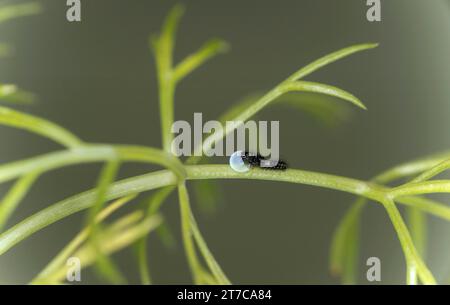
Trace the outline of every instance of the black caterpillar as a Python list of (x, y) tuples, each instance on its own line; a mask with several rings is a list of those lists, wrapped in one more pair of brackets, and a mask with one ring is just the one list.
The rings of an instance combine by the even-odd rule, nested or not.
[(250, 153), (246, 151), (241, 156), (241, 157), (245, 164), (247, 164), (251, 167), (258, 167), (263, 169), (274, 170), (286, 170), (288, 167), (287, 163), (281, 160), (280, 160), (275, 164), (270, 164), (275, 162), (277, 161), (272, 161), (263, 157), (260, 154)]

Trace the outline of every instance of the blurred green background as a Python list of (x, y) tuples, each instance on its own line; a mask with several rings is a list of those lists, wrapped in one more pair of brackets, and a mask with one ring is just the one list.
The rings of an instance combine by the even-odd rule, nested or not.
[[(292, 167), (367, 179), (389, 167), (411, 159), (450, 148), (448, 133), (450, 126), (450, 12), (448, 2), (441, 0), (424, 1), (416, 0), (382, 1), (382, 23), (369, 23), (366, 19), (366, 0), (212, 1), (185, 1), (187, 10), (177, 37), (176, 58), (181, 59), (211, 37), (224, 38), (232, 45), (231, 53), (215, 58), (179, 85), (176, 98), (176, 118), (192, 121), (194, 112), (202, 112), (205, 120), (215, 119), (241, 97), (251, 92), (269, 89), (303, 65), (327, 53), (352, 44), (364, 42), (380, 42), (380, 48), (352, 56), (319, 71), (307, 79), (342, 87), (360, 97), (370, 110), (364, 112), (355, 108), (349, 121), (335, 128), (325, 128), (307, 116), (284, 107), (275, 107), (262, 112), (260, 119), (280, 121), (281, 153)], [(158, 30), (166, 13), (175, 1), (111, 0), (82, 1), (82, 23), (67, 23), (65, 1), (43, 0), (44, 12), (39, 15), (9, 22), (0, 28), (0, 38), (16, 46), (13, 56), (1, 60), (0, 81), (17, 84), (39, 96), (38, 104), (19, 108), (62, 124), (86, 141), (136, 144), (161, 146), (155, 68), (147, 43), (149, 34)], [(310, 187), (268, 182), (238, 181), (222, 181), (223, 199), (216, 214), (205, 215), (196, 210), (201, 229), (211, 249), (232, 281), (241, 284), (328, 284), (339, 282), (328, 273), (328, 251), (333, 230), (353, 199), (352, 195)], [(24, 283), (30, 280), (80, 228), (83, 215), (76, 215), (41, 231), (0, 257), (0, 283)], [(370, 203), (363, 216), (359, 282), (365, 284), (366, 259), (374, 255), (382, 261), (382, 283), (404, 283), (404, 262), (398, 240), (383, 207)], [(10, 225), (57, 201), (89, 188), (95, 183), (99, 166), (88, 165), (67, 168), (44, 175), (20, 207)], [(179, 233), (179, 217), (176, 197), (171, 197), (163, 210), (176, 235), (178, 246), (172, 250), (165, 249), (156, 237), (151, 238), (150, 263), (155, 283), (191, 283)], [(20, 131), (1, 127), (0, 163), (15, 160), (58, 149), (57, 145)], [(430, 243), (427, 261), (440, 282), (450, 275), (448, 224), (432, 218), (429, 229)], [(132, 251), (128, 250), (114, 256), (133, 283), (137, 283), (137, 270)], [(126, 166), (120, 175), (124, 177), (149, 171), (151, 167)], [(95, 277), (88, 270), (82, 274), (84, 283), (96, 283)], [(227, 158), (216, 160), (226, 164)]]

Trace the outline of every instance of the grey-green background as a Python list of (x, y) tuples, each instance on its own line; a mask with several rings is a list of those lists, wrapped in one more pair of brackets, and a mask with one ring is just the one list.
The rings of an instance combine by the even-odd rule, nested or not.
[[(380, 48), (347, 58), (312, 75), (308, 79), (339, 86), (357, 95), (370, 108), (366, 112), (355, 109), (351, 120), (335, 129), (323, 128), (306, 116), (283, 107), (276, 107), (262, 113), (261, 119), (281, 121), (281, 155), (294, 167), (366, 179), (397, 163), (449, 148), (450, 88), (450, 9), (445, 1), (402, 0), (382, 1), (382, 23), (368, 23), (365, 18), (367, 8), (363, 0), (227, 1), (186, 1), (187, 11), (177, 36), (176, 60), (195, 50), (210, 37), (222, 37), (231, 43), (231, 52), (215, 59), (195, 72), (179, 86), (176, 99), (176, 118), (192, 121), (193, 112), (202, 112), (205, 120), (214, 119), (246, 93), (270, 88), (301, 66), (322, 55), (352, 44), (364, 42), (381, 42)], [(68, 23), (65, 18), (65, 1), (42, 0), (45, 11), (40, 15), (9, 22), (0, 29), (1, 40), (12, 43), (16, 50), (14, 56), (1, 60), (0, 81), (16, 83), (39, 96), (38, 104), (20, 108), (64, 125), (88, 142), (136, 143), (160, 147), (159, 115), (154, 63), (147, 45), (148, 34), (158, 30), (166, 12), (175, 2), (169, 1), (82, 0), (82, 23)], [(273, 284), (338, 283), (328, 272), (328, 250), (333, 230), (353, 199), (351, 195), (310, 187), (267, 182), (222, 181), (224, 199), (216, 215), (204, 216), (196, 210), (201, 228), (212, 251), (233, 282)], [(82, 215), (77, 215), (46, 228), (20, 244), (0, 258), (0, 283), (26, 283), (77, 232), (82, 222)], [(404, 279), (404, 262), (396, 235), (383, 209), (372, 203), (364, 214), (362, 225), (362, 245), (359, 278), (365, 284), (365, 260), (372, 255), (382, 260), (382, 283), (402, 283)], [(55, 202), (89, 188), (94, 184), (99, 167), (90, 165), (67, 168), (47, 174), (37, 183), (16, 214), (10, 225)], [(178, 248), (167, 250), (153, 237), (150, 246), (152, 273), (156, 283), (188, 283), (190, 279), (180, 240), (176, 197), (171, 197), (164, 210), (178, 240)], [(58, 149), (56, 145), (23, 132), (1, 127), (0, 163), (15, 160)], [(450, 275), (448, 224), (434, 219), (429, 223), (430, 246), (427, 260), (439, 281)], [(137, 282), (136, 267), (132, 253), (128, 251), (115, 256), (133, 284)], [(124, 177), (149, 171), (150, 167), (127, 166), (120, 175)], [(83, 273), (84, 283), (94, 283), (96, 279), (89, 273)]]

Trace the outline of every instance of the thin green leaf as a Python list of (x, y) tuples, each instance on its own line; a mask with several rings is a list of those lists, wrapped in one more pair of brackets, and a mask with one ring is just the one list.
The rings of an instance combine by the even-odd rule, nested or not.
[[(345, 270), (345, 262), (343, 258), (347, 256), (354, 257), (355, 262), (358, 261), (358, 257), (355, 257), (357, 249), (346, 243), (351, 238), (352, 230), (357, 230), (357, 228), (347, 229), (351, 222), (355, 223), (367, 203), (366, 199), (362, 198), (357, 200), (344, 216), (335, 231), (332, 241), (332, 245), (330, 253), (330, 267), (333, 274), (339, 274)], [(430, 178), (441, 170), (446, 160), (450, 158), (450, 152), (444, 152), (415, 160), (399, 165), (385, 171), (371, 180), (377, 183), (385, 184), (407, 177), (409, 177), (424, 172), (429, 172), (414, 179), (419, 181), (425, 178)], [(408, 205), (411, 205), (435, 216), (450, 220), (450, 208), (446, 207), (441, 204), (422, 197), (403, 197), (395, 199), (397, 202)], [(356, 215), (354, 211), (359, 211)], [(347, 233), (349, 236), (347, 239)]]
[(3, 6), (0, 7), (0, 23), (1, 23), (14, 19), (21, 17), (26, 16), (34, 15), (40, 13), (42, 10), (41, 5), (37, 2), (29, 2), (25, 3), (17, 4), (10, 5), (10, 4)]
[(214, 257), (208, 247), (205, 241), (198, 228), (198, 226), (193, 215), (191, 210), (190, 214), (191, 222), (191, 229), (200, 251), (208, 266), (214, 276), (216, 280), (219, 285), (230, 285), (231, 283)]
[(361, 44), (350, 46), (329, 54), (323, 57), (316, 60), (304, 67), (299, 70), (290, 76), (286, 81), (289, 82), (296, 81), (303, 78), (308, 75), (334, 62), (344, 58), (355, 53), (375, 48), (380, 44), (374, 43), (367, 43), (365, 44)]
[(192, 238), (191, 215), (189, 205), (189, 199), (188, 195), (187, 190), (184, 183), (180, 183), (178, 187), (181, 221), (181, 226), (183, 243), (185, 251), (186, 256), (193, 279), (194, 283), (201, 284), (203, 269), (197, 255), (194, 242)]
[(353, 204), (345, 215), (336, 229), (333, 235), (330, 252), (330, 269), (332, 274), (336, 276), (341, 275), (344, 283), (349, 284), (355, 283), (356, 279), (356, 273), (357, 269), (356, 266), (358, 258), (357, 254), (359, 243), (358, 237), (359, 227), (359, 220), (362, 209), (366, 200), (363, 197)]
[[(318, 60), (310, 64), (296, 72), (289, 77), (252, 104), (246, 108), (232, 120), (236, 124), (228, 124), (224, 133), (214, 133), (205, 139), (202, 146), (196, 147), (194, 155), (199, 155), (203, 151), (208, 151), (217, 141), (221, 140), (262, 109), (284, 94), (295, 91), (312, 92), (321, 93), (341, 98), (350, 102), (364, 109), (366, 108), (358, 99), (349, 93), (337, 88), (325, 85), (308, 82), (298, 82), (299, 79), (309, 74), (326, 65), (356, 52), (373, 48), (377, 46), (376, 44), (366, 44), (349, 47), (333, 53)], [(190, 162), (195, 162), (193, 157)]]
[(124, 277), (109, 257), (102, 253), (99, 244), (99, 239), (101, 228), (96, 220), (99, 212), (102, 210), (106, 201), (106, 194), (111, 184), (114, 180), (117, 174), (120, 164), (116, 159), (107, 163), (102, 170), (98, 183), (97, 190), (97, 199), (93, 206), (89, 209), (87, 217), (86, 224), (90, 231), (90, 240), (94, 248), (98, 246), (97, 250), (98, 254), (97, 263), (95, 268), (100, 276), (115, 284), (120, 284), (126, 282)]
[(209, 285), (219, 285), (219, 284), (215, 278), (208, 272), (204, 271), (201, 275), (201, 280), (204, 284)]
[(427, 238), (427, 219), (425, 213), (415, 207), (413, 208), (407, 208), (408, 225), (410, 229), (412, 239), (415, 245), (420, 256), (424, 259), (426, 258)]
[[(298, 94), (296, 93), (291, 93), (282, 96), (273, 102), (275, 103), (268, 106), (285, 105), (299, 110), (310, 115), (325, 125), (334, 126), (338, 122), (346, 120), (349, 115), (348, 107), (345, 104), (337, 103), (331, 98), (325, 98), (325, 96), (320, 96), (313, 93)], [(231, 120), (239, 115), (243, 110), (247, 108), (261, 97), (263, 95), (255, 93), (245, 97), (238, 102), (222, 115), (219, 118), (219, 122), (224, 123)]]
[(106, 196), (108, 189), (113, 182), (119, 170), (120, 164), (116, 159), (107, 163), (103, 168), (100, 175), (97, 186), (97, 198), (95, 203), (89, 211), (87, 218), (86, 225), (91, 228), (96, 224), (96, 220), (100, 211), (102, 210), (106, 201), (107, 196)]
[(423, 261), (416, 249), (413, 242), (410, 234), (400, 214), (393, 201), (385, 197), (381, 202), (385, 208), (391, 220), (396, 231), (405, 256), (407, 268), (407, 283), (411, 284), (415, 282), (414, 280), (417, 275), (424, 284), (436, 284), (436, 281), (428, 268)]
[[(244, 179), (276, 181), (309, 185), (338, 190), (365, 197), (376, 201), (384, 199), (386, 195), (390, 193), (389, 189), (376, 184), (343, 177), (292, 169), (282, 172), (267, 171), (259, 169), (254, 169), (246, 173), (237, 173), (225, 165), (197, 165), (193, 166), (186, 166), (188, 180), (207, 179)], [(41, 229), (57, 221), (93, 205), (96, 198), (97, 191), (89, 191), (62, 201), (43, 210), (28, 218), (0, 235), (0, 255), (4, 253), (22, 240)], [(165, 170), (132, 178), (112, 184), (106, 198), (110, 200), (132, 194), (146, 191), (161, 187), (175, 185), (177, 184), (177, 177), (170, 171)], [(183, 214), (186, 223), (190, 226), (190, 216), (184, 209)], [(408, 204), (415, 207), (414, 202)], [(428, 281), (429, 277), (424, 282)]]
[[(180, 20), (183, 15), (185, 10), (183, 5), (177, 4), (171, 9), (166, 18), (160, 34), (153, 42), (153, 47), (158, 49), (164, 56), (160, 60), (171, 63), (175, 39), (176, 30), (177, 30)], [(169, 67), (172, 65), (168, 65)]]
[[(125, 228), (123, 224), (119, 226), (113, 224), (110, 228), (106, 228), (102, 232), (99, 241), (98, 247), (100, 247), (101, 252), (110, 255), (122, 249), (127, 247), (143, 236), (149, 233), (157, 227), (161, 221), (157, 214), (153, 216), (145, 219), (139, 223)], [(97, 261), (99, 257), (99, 253), (97, 250), (97, 246), (93, 246), (92, 243), (88, 243), (72, 255), (81, 260), (82, 268), (85, 268), (91, 265)], [(54, 281), (59, 281), (64, 280), (68, 270), (68, 267), (64, 265), (49, 277)], [(134, 218), (128, 220), (136, 220), (136, 212), (131, 215)]]
[(156, 214), (160, 211), (162, 205), (171, 193), (171, 192), (175, 190), (175, 187), (171, 186), (160, 189), (156, 192), (147, 200), (146, 205), (146, 212), (148, 216)]
[(82, 141), (72, 133), (62, 127), (44, 119), (40, 118), (4, 107), (0, 107), (0, 124), (17, 128), (26, 130), (48, 138), (66, 147), (73, 148), (82, 145)]
[[(51, 260), (43, 270), (33, 279), (31, 283), (47, 282), (50, 281), (51, 274), (55, 272), (64, 265), (70, 256), (86, 241), (89, 236), (90, 232), (90, 227), (86, 227), (78, 233), (55, 257), (55, 258)], [(104, 220), (127, 203), (134, 199), (137, 195), (135, 194), (129, 196), (121, 198), (115, 201), (107, 206), (98, 214), (96, 218), (96, 222), (100, 222)]]
[(156, 164), (166, 167), (171, 170), (181, 179), (186, 175), (183, 165), (177, 158), (172, 155), (161, 150), (147, 147), (119, 145), (121, 146), (101, 145), (86, 145), (68, 150), (50, 153), (28, 159), (8, 163), (0, 166), (0, 183), (2, 183), (35, 171), (44, 172), (70, 165), (103, 161), (108, 161), (118, 159), (123, 162), (136, 162)]
[(116, 145), (112, 147), (117, 153), (119, 158), (125, 160), (159, 164), (168, 168), (174, 172), (181, 181), (186, 175), (184, 167), (180, 160), (170, 153), (168, 153), (159, 149), (148, 147), (135, 146), (125, 145)]
[(416, 183), (421, 182), (432, 179), (434, 177), (446, 171), (450, 168), (450, 159), (448, 159), (442, 162), (441, 162), (435, 166), (424, 172), (415, 178), (410, 181), (410, 183)]
[[(335, 103), (335, 101), (330, 99), (324, 99), (325, 95), (319, 96), (314, 93), (307, 93), (303, 94), (293, 93), (289, 93), (279, 97), (266, 107), (283, 104), (300, 110), (310, 115), (322, 123), (329, 126), (334, 126), (339, 122), (346, 120), (349, 115), (348, 106), (341, 103)], [(248, 108), (259, 100), (263, 94), (260, 93), (254, 93), (243, 98), (231, 107), (223, 114), (219, 117), (218, 121), (224, 125), (228, 121), (233, 121)], [(198, 164), (200, 160), (205, 159), (201, 157), (193, 156), (186, 160), (186, 164)], [(256, 113), (253, 118), (258, 115)], [(219, 137), (216, 141), (220, 141)], [(311, 96), (304, 96), (308, 94)]]
[[(90, 207), (94, 204), (97, 197), (97, 190), (91, 190), (61, 201), (44, 209), (29, 217), (0, 235), (0, 255), (4, 253), (18, 243), (34, 233), (68, 216), (86, 209)], [(107, 194), (106, 200), (113, 200), (122, 197), (170, 185), (175, 185), (177, 180), (176, 176), (171, 171), (161, 171), (153, 173), (139, 176), (130, 179), (126, 179), (112, 185)]]
[[(355, 249), (351, 241), (355, 230), (359, 230), (359, 220), (361, 213), (367, 202), (364, 198), (360, 198), (351, 207), (345, 215), (338, 226), (333, 236), (330, 257), (330, 268), (333, 275), (342, 275), (343, 283), (349, 284), (354, 282), (348, 279), (354, 278), (354, 272), (349, 274), (349, 270), (356, 270), (356, 264), (358, 260), (358, 249)], [(421, 214), (416, 219), (417, 215), (408, 214), (409, 218), (409, 224), (416, 222), (411, 228), (411, 236), (419, 254), (424, 258), (426, 253), (426, 221), (424, 213), (430, 214), (450, 222), (450, 207), (427, 198), (415, 196), (416, 197), (403, 197), (395, 199), (397, 202), (408, 206), (408, 210), (413, 209)], [(355, 258), (350, 261), (349, 257)]]
[(161, 33), (158, 37), (154, 36), (151, 40), (151, 46), (154, 52), (154, 54), (157, 70), (159, 89), (159, 99), (161, 126), (163, 149), (167, 152), (171, 153), (171, 145), (173, 137), (171, 130), (174, 119), (174, 105), (175, 83), (173, 76), (172, 65), (173, 67), (173, 50), (175, 38), (175, 33), (180, 19), (184, 11), (183, 5), (176, 5), (169, 13), (167, 17)]
[(335, 97), (348, 101), (353, 104), (363, 109), (367, 109), (363, 103), (360, 100), (350, 93), (336, 87), (318, 83), (302, 81), (295, 81), (297, 82), (288, 83), (280, 86), (280, 90), (287, 92), (297, 91), (304, 92), (318, 93)]
[(334, 127), (341, 123), (345, 122), (350, 116), (350, 110), (345, 103), (336, 103), (333, 97), (311, 93), (306, 93), (304, 94), (288, 94), (280, 98), (276, 104), (285, 105), (309, 115), (325, 126), (330, 127)]
[(229, 49), (229, 45), (225, 41), (218, 39), (212, 39), (204, 44), (198, 51), (192, 54), (187, 57), (176, 66), (174, 70), (174, 81), (178, 82), (191, 73), (211, 58), (221, 53), (225, 52)]
[(196, 222), (191, 210), (188, 192), (186, 187), (183, 183), (178, 186), (179, 192), (180, 206), (182, 218), (182, 224), (184, 241), (185, 243), (186, 253), (190, 262), (191, 270), (193, 272), (194, 278), (200, 278), (201, 268), (196, 257), (194, 246), (190, 234), (192, 233), (202, 255), (211, 271), (218, 283), (223, 285), (230, 284), (230, 282), (215, 259), (210, 251), (199, 230)]
[[(141, 279), (142, 284), (146, 285), (150, 285), (152, 282), (149, 269), (148, 261), (147, 240), (147, 236), (145, 236), (137, 242), (137, 257), (139, 272)], [(166, 187), (156, 191), (150, 198), (147, 205), (147, 216), (151, 216), (156, 214), (159, 210), (161, 206), (174, 189), (174, 187)], [(166, 222), (161, 222), (157, 229), (158, 231), (161, 229), (161, 225)]]
[(161, 225), (156, 229), (156, 233), (159, 239), (162, 243), (164, 247), (168, 249), (173, 250), (176, 248), (177, 241), (174, 233), (170, 226), (168, 224), (167, 220), (166, 220), (161, 223)]
[(356, 284), (357, 280), (358, 269), (359, 249), (359, 237), (360, 239), (359, 232), (360, 232), (358, 218), (356, 220), (357, 223), (354, 226), (349, 232), (346, 243), (347, 254), (344, 258), (344, 268), (343, 272), (342, 277), (343, 284), (347, 284), (348, 285), (352, 284)]
[[(142, 285), (151, 285), (153, 281), (150, 272), (150, 267), (148, 261), (148, 257), (147, 242), (148, 236), (144, 236), (143, 238), (136, 243), (137, 259), (139, 273)], [(167, 248), (173, 248), (176, 242), (172, 232), (170, 230), (166, 223), (167, 222), (162, 221), (160, 225), (156, 228), (156, 232), (163, 243)]]
[[(159, 213), (162, 205), (166, 202), (166, 200), (171, 193), (176, 189), (171, 186), (157, 191), (148, 203), (147, 208), (147, 215), (153, 215)], [(158, 236), (164, 245), (168, 248), (173, 248), (176, 242), (174, 236), (172, 232), (168, 226), (166, 221), (163, 221), (160, 225), (156, 230)]]
[(409, 207), (415, 208), (416, 209), (447, 221), (450, 221), (450, 206), (441, 203), (424, 197), (416, 196), (409, 197), (405, 197), (395, 198), (396, 202), (400, 203)]
[(1, 232), (9, 218), (15, 210), (21, 201), (25, 196), (33, 183), (35, 182), (39, 175), (38, 173), (31, 173), (18, 180), (15, 184), (0, 203), (0, 230)]
[(436, 154), (422, 158), (407, 162), (394, 167), (382, 173), (375, 178), (374, 181), (384, 184), (400, 179), (416, 175), (429, 170), (450, 159), (450, 151), (440, 153)]

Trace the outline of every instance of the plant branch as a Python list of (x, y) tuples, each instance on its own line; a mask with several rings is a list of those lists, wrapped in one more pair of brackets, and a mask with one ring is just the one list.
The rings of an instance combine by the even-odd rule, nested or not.
[[(197, 165), (193, 166), (186, 166), (187, 179), (245, 179), (278, 181), (318, 186), (347, 192), (375, 199), (384, 194), (382, 187), (362, 181), (336, 176), (312, 172), (292, 169), (282, 172), (278, 172), (255, 169), (247, 173), (236, 173), (226, 165)], [(27, 237), (45, 227), (57, 221), (75, 213), (91, 207), (95, 201), (96, 195), (95, 189), (77, 195), (57, 203), (31, 216), (0, 235), (0, 255)], [(166, 186), (173, 186), (177, 184), (177, 178), (171, 171), (163, 170), (127, 179), (113, 183), (106, 195), (106, 201)]]
[(436, 281), (418, 253), (413, 243), (412, 239), (406, 226), (400, 214), (393, 201), (389, 198), (385, 198), (380, 201), (385, 208), (391, 220), (396, 231), (402, 247), (405, 256), (407, 268), (407, 284), (414, 284), (416, 281), (416, 272), (421, 281), (425, 284), (436, 284)]
[[(409, 261), (413, 256), (415, 264), (409, 266), (418, 268), (418, 273), (424, 283), (432, 283), (431, 278), (421, 263), (417, 263), (417, 258), (409, 234), (398, 217), (396, 208), (392, 206), (389, 198), (386, 199), (386, 194), (391, 194), (390, 190), (376, 184), (348, 178), (314, 172), (290, 169), (286, 171), (280, 172), (255, 169), (247, 173), (236, 173), (226, 165), (194, 165), (185, 167), (188, 180), (207, 179), (244, 179), (276, 181), (309, 185), (322, 187), (347, 192), (383, 203), (393, 221), (396, 221), (395, 226), (404, 248), (408, 253), (404, 255)], [(2, 254), (21, 241), (39, 230), (63, 218), (92, 206), (96, 197), (96, 191), (88, 191), (55, 204), (26, 219), (4, 233), (0, 237), (0, 254)], [(165, 186), (177, 185), (177, 177), (167, 169), (149, 174), (135, 177), (114, 183), (106, 194), (106, 200), (109, 200)], [(415, 202), (408, 201), (408, 205), (415, 206)], [(434, 214), (441, 214), (438, 210), (434, 209)], [(424, 204), (416, 206), (423, 209)], [(181, 196), (186, 196), (181, 192)]]

